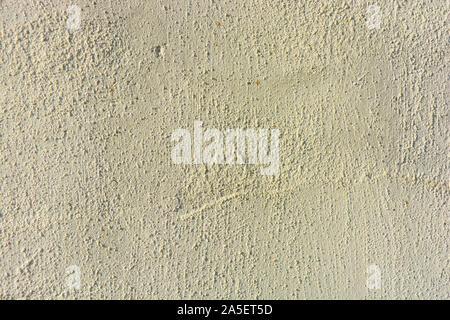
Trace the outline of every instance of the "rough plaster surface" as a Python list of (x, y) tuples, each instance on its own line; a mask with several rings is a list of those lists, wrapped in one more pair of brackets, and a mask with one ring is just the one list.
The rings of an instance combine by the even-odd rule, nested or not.
[[(448, 25), (449, 1), (160, 1), (45, 1), (3, 0), (0, 9), (0, 293), (1, 299), (32, 298), (81, 299), (85, 298), (164, 299), (258, 298), (311, 299), (316, 298), (349, 299), (449, 298), (449, 242)], [(195, 120), (203, 121), (205, 128), (278, 128), (280, 132), (280, 172), (274, 176), (261, 176), (257, 165), (174, 165), (170, 159), (172, 130), (192, 127)], [(367, 6), (377, 4), (382, 12), (381, 29), (368, 29)], [(69, 31), (67, 7), (75, 4), (81, 8), (81, 29)], [(73, 264), (81, 270), (80, 290), (68, 289), (66, 270)], [(379, 266), (382, 287), (371, 291), (367, 286), (369, 265)]]

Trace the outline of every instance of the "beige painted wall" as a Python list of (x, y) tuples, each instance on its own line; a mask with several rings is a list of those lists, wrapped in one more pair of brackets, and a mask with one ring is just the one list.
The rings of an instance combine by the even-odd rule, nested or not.
[[(354, 299), (449, 298), (449, 220), (448, 17), (449, 1), (152, 1), (43, 1), (3, 0), (0, 9), (0, 299), (32, 298), (209, 299), (215, 298), (278, 299), (349, 298)], [(171, 133), (179, 127), (192, 131), (196, 119), (206, 128), (263, 128), (280, 130), (280, 169), (277, 175), (260, 175), (260, 165), (174, 165), (171, 159)], [(368, 5), (377, 4), (381, 13), (380, 28), (373, 27), (374, 13), (367, 13)], [(74, 12), (66, 12), (71, 4), (80, 7), (80, 24), (77, 30)], [(73, 286), (79, 269), (79, 290)]]

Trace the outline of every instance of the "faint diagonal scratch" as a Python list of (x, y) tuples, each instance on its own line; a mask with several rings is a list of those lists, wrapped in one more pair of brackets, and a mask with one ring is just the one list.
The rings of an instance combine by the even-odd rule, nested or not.
[(223, 204), (225, 202), (244, 194), (244, 193), (245, 192), (241, 191), (239, 192), (235, 192), (231, 194), (221, 197), (213, 201), (209, 202), (194, 210), (193, 210), (185, 215), (181, 216), (180, 219), (184, 220), (189, 218), (201, 212), (214, 206)]
[[(414, 184), (421, 184), (433, 191), (440, 191), (449, 192), (450, 190), (448, 184), (444, 181), (436, 181), (432, 179), (420, 177), (409, 177), (396, 174), (385, 173), (381, 175), (370, 175), (367, 181), (376, 181), (382, 178), (387, 178), (393, 180), (398, 180)], [(205, 210), (224, 203), (225, 202), (240, 196), (246, 193), (245, 189), (241, 191), (237, 191), (231, 194), (219, 198), (213, 201), (207, 203), (199, 207), (180, 217), (181, 221), (187, 219)], [(296, 184), (286, 188), (269, 190), (265, 192), (269, 195), (278, 195), (296, 191), (301, 186), (305, 185), (301, 183)], [(333, 184), (338, 185), (340, 181), (336, 180), (334, 181), (330, 180), (328, 181), (320, 181), (321, 184), (326, 185)], [(356, 180), (351, 183), (347, 184), (341, 182), (342, 186), (345, 187), (351, 185), (356, 185), (364, 182), (360, 180)], [(241, 226), (245, 227), (245, 224)]]

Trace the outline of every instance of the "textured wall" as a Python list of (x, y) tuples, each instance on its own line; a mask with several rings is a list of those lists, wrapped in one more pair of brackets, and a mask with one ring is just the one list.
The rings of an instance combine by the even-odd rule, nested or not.
[[(283, 298), (287, 299), (338, 298), (384, 299), (389, 298), (449, 298), (449, 220), (448, 17), (449, 1), (236, 1), (45, 1), (3, 0), (0, 10), (0, 298), (24, 298), (133, 298)], [(172, 131), (182, 127), (192, 132), (194, 121), (203, 121), (203, 128), (263, 128), (280, 130), (280, 169), (276, 175), (260, 175), (260, 165), (176, 165), (171, 161)], [(80, 7), (79, 26), (75, 10), (67, 11), (72, 4)], [(379, 7), (379, 14), (367, 10), (373, 3)]]

